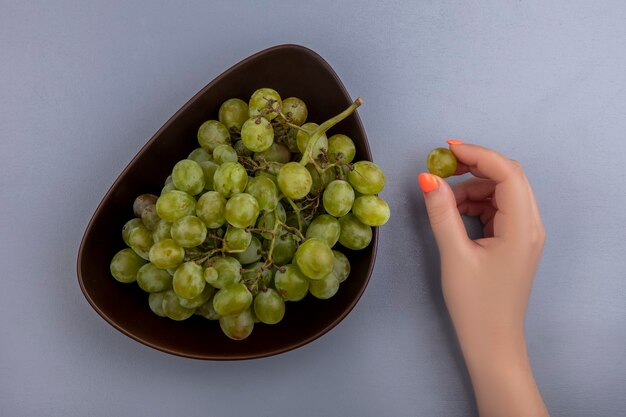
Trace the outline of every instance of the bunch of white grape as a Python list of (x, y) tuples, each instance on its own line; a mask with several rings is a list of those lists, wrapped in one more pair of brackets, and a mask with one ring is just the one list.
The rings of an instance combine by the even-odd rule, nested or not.
[(116, 280), (123, 283), (137, 282), (140, 288), (149, 293), (148, 302), (150, 309), (157, 315), (179, 321), (188, 319), (195, 314), (210, 320), (218, 320), (222, 330), (230, 338), (240, 340), (250, 336), (255, 323), (275, 324), (281, 321), (285, 313), (285, 301), (299, 301), (309, 293), (318, 299), (327, 299), (335, 295), (350, 272), (350, 262), (340, 249), (359, 250), (366, 248), (372, 240), (372, 227), (385, 224), (391, 215), (387, 203), (377, 195), (385, 185), (385, 176), (378, 166), (368, 161), (353, 162), (357, 150), (349, 136), (337, 134), (327, 138), (326, 131), (350, 115), (363, 102), (360, 98), (344, 111), (320, 125), (306, 121), (308, 113), (306, 105), (300, 98), (292, 97), (283, 100), (274, 89), (262, 88), (253, 93), (248, 103), (236, 98), (225, 101), (219, 109), (218, 120), (208, 120), (199, 127), (197, 138), (200, 146), (175, 165), (159, 196), (143, 193), (132, 203), (135, 216), (122, 227), (122, 239), (128, 247), (118, 252), (111, 261), (110, 272)]

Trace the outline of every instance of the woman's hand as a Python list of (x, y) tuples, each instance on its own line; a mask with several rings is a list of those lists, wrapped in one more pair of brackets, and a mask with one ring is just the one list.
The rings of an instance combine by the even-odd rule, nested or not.
[[(527, 417), (548, 416), (547, 411), (535, 383), (527, 356), (524, 334), (524, 319), (532, 284), (545, 239), (545, 232), (532, 189), (520, 164), (492, 150), (456, 141), (448, 141), (459, 163), (456, 174), (471, 172), (475, 177), (452, 188), (440, 178), (430, 174), (420, 174), (419, 182), (423, 192), (431, 225), (440, 251), (443, 294), (471, 376), (481, 416), (507, 417), (522, 416)], [(480, 217), (484, 227), (484, 237), (476, 240), (469, 239), (461, 218), (462, 214)]]

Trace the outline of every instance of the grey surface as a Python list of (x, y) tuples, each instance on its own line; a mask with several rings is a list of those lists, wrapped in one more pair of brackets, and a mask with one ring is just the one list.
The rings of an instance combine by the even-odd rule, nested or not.
[[(184, 2), (2, 2), (0, 8), (0, 237), (2, 280), (0, 288), (0, 414), (4, 416), (218, 415), (373, 416), (468, 416), (476, 415), (463, 363), (453, 338), (438, 285), (438, 258), (415, 179), (429, 150), (451, 137), (490, 146), (522, 162), (534, 186), (549, 235), (527, 317), (528, 344), (537, 380), (553, 416), (618, 416), (626, 413), (626, 241), (624, 157), (626, 153), (626, 4), (622, 1), (563, 1), (401, 2), (383, 7), (378, 1), (355, 2)], [(391, 202), (393, 218), (382, 230), (378, 260), (370, 286), (352, 314), (330, 333), (302, 349), (268, 359), (235, 363), (201, 362), (170, 356), (136, 343), (107, 325), (87, 304), (77, 284), (75, 266), (78, 245), (91, 214), (114, 179), (150, 136), (187, 100), (221, 71), (260, 49), (287, 42), (304, 44), (320, 53), (333, 66), (353, 96), (362, 95), (367, 101), (360, 111), (376, 160), (387, 173), (388, 186), (382, 195)]]

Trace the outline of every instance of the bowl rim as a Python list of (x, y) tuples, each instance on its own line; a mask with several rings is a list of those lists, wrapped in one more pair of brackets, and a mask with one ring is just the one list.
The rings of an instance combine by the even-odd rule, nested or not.
[[(229, 74), (248, 62), (268, 53), (279, 50), (295, 50), (311, 56), (322, 65), (335, 80), (341, 91), (347, 97), (351, 97), (338, 75), (326, 60), (313, 50), (298, 44), (279, 44), (257, 52), (232, 65), (213, 79), (195, 94), (164, 123), (141, 148), (120, 173), (99, 202), (88, 223), (80, 243), (76, 264), (77, 270), (77, 276), (82, 293), (93, 309), (108, 323), (123, 334), (144, 345), (162, 352), (185, 358), (200, 360), (226, 361), (260, 359), (288, 352), (310, 343), (327, 333), (338, 325), (354, 308), (362, 296), (369, 283), (375, 265), (378, 242), (378, 227), (373, 227), (372, 246), (372, 258), (369, 265), (364, 282), (356, 295), (346, 308), (335, 318), (320, 330), (307, 337), (294, 342), (288, 343), (279, 348), (252, 354), (234, 354), (230, 356), (217, 356), (198, 354), (192, 354), (173, 348), (166, 348), (136, 335), (128, 331), (111, 319), (100, 308), (91, 297), (85, 286), (81, 268), (81, 262), (86, 238), (93, 226), (96, 219), (99, 215), (104, 203), (123, 177), (133, 164), (160, 135), (165, 130), (202, 95)], [(355, 121), (359, 130), (364, 133), (364, 152), (369, 159), (373, 159), (365, 131), (358, 113), (354, 112)]]

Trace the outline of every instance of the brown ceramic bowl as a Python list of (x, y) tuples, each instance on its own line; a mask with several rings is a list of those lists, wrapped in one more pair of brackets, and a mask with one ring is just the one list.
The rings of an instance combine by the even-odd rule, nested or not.
[[(218, 323), (196, 316), (180, 323), (156, 316), (148, 307), (147, 296), (136, 284), (122, 284), (113, 279), (109, 271), (111, 257), (124, 246), (121, 236), (121, 227), (133, 216), (132, 203), (136, 196), (148, 192), (158, 194), (173, 165), (198, 146), (196, 136), (198, 128), (205, 120), (216, 119), (220, 104), (230, 97), (249, 98), (252, 92), (261, 87), (274, 87), (283, 97), (296, 96), (305, 100), (309, 109), (309, 120), (321, 122), (345, 109), (352, 101), (341, 81), (328, 63), (313, 51), (297, 45), (280, 45), (260, 52), (233, 66), (211, 82), (185, 104), (146, 144), (122, 172), (101, 201), (88, 225), (80, 246), (77, 263), (78, 280), (85, 297), (98, 314), (118, 330), (143, 344), (168, 353), (196, 359), (235, 360), (264, 357), (288, 351), (309, 343), (332, 329), (352, 310), (366, 288), (374, 265), (378, 233), (375, 227), (372, 242), (364, 251), (345, 251), (351, 262), (351, 274), (334, 297), (328, 300), (318, 300), (310, 295), (300, 302), (288, 303), (284, 319), (277, 326), (258, 324), (250, 337), (242, 341), (229, 340), (221, 331)], [(372, 160), (365, 132), (356, 113), (336, 126), (333, 131), (348, 134), (357, 146), (356, 160)]]

